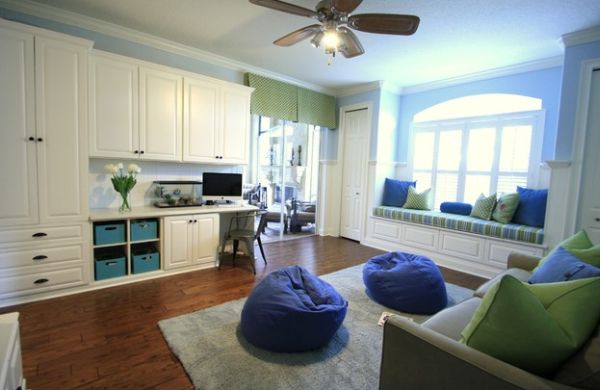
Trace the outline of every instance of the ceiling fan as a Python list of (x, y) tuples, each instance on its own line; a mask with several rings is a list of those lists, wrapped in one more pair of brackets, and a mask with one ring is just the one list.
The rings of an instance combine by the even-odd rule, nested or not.
[(251, 3), (279, 11), (301, 16), (317, 19), (320, 23), (301, 28), (286, 35), (274, 41), (277, 46), (290, 46), (312, 36), (310, 43), (315, 47), (323, 46), (326, 53), (335, 56), (335, 52), (341, 52), (347, 59), (358, 56), (366, 52), (357, 37), (350, 29), (371, 33), (401, 35), (411, 35), (417, 30), (420, 20), (418, 16), (395, 14), (371, 13), (351, 15), (354, 10), (361, 4), (362, 0), (322, 0), (316, 6), (314, 11), (303, 7), (277, 0), (249, 0)]

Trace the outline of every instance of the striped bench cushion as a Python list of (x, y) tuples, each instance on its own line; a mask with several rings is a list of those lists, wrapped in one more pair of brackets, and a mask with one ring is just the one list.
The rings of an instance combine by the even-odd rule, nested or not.
[(516, 224), (504, 224), (494, 221), (488, 221), (466, 216), (444, 213), (436, 211), (432, 211), (405, 209), (396, 207), (380, 206), (374, 208), (373, 215), (380, 217), (450, 229), (499, 238), (536, 244), (543, 244), (544, 232), (542, 228)]

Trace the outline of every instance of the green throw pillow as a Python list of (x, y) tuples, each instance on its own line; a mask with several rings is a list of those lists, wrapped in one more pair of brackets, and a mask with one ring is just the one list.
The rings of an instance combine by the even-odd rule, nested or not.
[(481, 194), (475, 203), (471, 212), (469, 216), (473, 217), (486, 220), (490, 220), (492, 216), (493, 211), (496, 204), (496, 193), (486, 197), (482, 194)]
[(410, 209), (427, 210), (431, 209), (430, 203), (431, 204), (430, 198), (431, 188), (428, 189), (418, 194), (414, 187), (410, 186), (408, 189), (407, 199), (402, 208)]
[(509, 223), (512, 219), (518, 207), (519, 203), (519, 194), (517, 193), (502, 194), (498, 199), (492, 215), (492, 219), (502, 223)]
[(540, 260), (538, 265), (533, 272), (543, 264), (553, 253), (557, 248), (562, 247), (570, 253), (584, 262), (600, 268), (600, 245), (593, 245), (589, 238), (584, 230), (582, 230), (561, 242), (546, 256)]
[(528, 285), (511, 276), (505, 276), (488, 291), (469, 323), (462, 332), (461, 342), (473, 348), (530, 372), (543, 376), (550, 376), (566, 359), (583, 345), (596, 328), (600, 314), (600, 277), (581, 279), (573, 281)]

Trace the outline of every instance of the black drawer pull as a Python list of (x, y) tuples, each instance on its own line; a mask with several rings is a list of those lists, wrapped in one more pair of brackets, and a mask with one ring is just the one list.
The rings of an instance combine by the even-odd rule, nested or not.
[(109, 226), (111, 227), (105, 227), (104, 230), (106, 231), (110, 231), (115, 230), (118, 228), (114, 226)]
[(148, 224), (142, 223), (144, 224), (139, 224), (139, 228), (142, 229), (148, 228), (149, 226)]
[(48, 256), (44, 255), (37, 255), (32, 258), (32, 260), (38, 260), (36, 261), (43, 260), (44, 260), (48, 258)]
[(39, 279), (38, 279), (34, 281), (34, 284), (38, 285), (43, 284), (49, 282), (49, 279), (43, 278)]
[(145, 257), (141, 257), (141, 260), (145, 261), (149, 260), (148, 256), (143, 256)]
[(47, 236), (47, 234), (43, 232), (39, 232), (34, 234), (31, 236), (35, 238), (43, 237)]

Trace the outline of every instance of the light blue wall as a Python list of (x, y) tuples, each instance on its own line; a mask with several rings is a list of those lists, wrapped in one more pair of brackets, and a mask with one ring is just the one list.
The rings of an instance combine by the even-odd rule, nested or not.
[(542, 99), (546, 113), (542, 155), (543, 160), (553, 159), (556, 140), (562, 70), (561, 66), (542, 70), (472, 82), (454, 86), (402, 96), (400, 106), (400, 128), (398, 138), (398, 145), (396, 157), (398, 161), (406, 161), (408, 153), (408, 137), (410, 125), (415, 114), (433, 105), (452, 99), (472, 95), (490, 93), (504, 93), (525, 95)]
[(94, 48), (155, 63), (173, 67), (210, 76), (216, 78), (241, 84), (243, 83), (243, 73), (238, 71), (222, 67), (191, 58), (171, 53), (145, 45), (138, 44), (133, 42), (65, 24), (1, 8), (0, 9), (0, 17), (11, 20), (83, 38), (94, 41)]
[(568, 160), (572, 159), (572, 153), (575, 119), (579, 94), (581, 66), (584, 60), (600, 58), (600, 42), (594, 42), (573, 46), (567, 47), (565, 51), (565, 57), (562, 84), (562, 94), (560, 104), (560, 115), (558, 125), (556, 148), (556, 159), (561, 160)]
[[(377, 140), (377, 132), (379, 121), (379, 116), (378, 116), (380, 105), (381, 93), (379, 89), (368, 91), (359, 94), (337, 98), (336, 107), (338, 118), (337, 124), (339, 125), (341, 119), (339, 116), (340, 108), (345, 106), (363, 103), (371, 103), (372, 107), (371, 141), (369, 157), (371, 160), (375, 159)], [(324, 158), (328, 160), (333, 160), (337, 159), (338, 135), (340, 130), (328, 131), (326, 138), (326, 145), (327, 145)]]
[(371, 159), (381, 161), (396, 161), (398, 140), (400, 132), (400, 118), (401, 96), (386, 90), (382, 90), (380, 102), (379, 121), (379, 126), (380, 132), (377, 138), (374, 139), (377, 141), (377, 151), (371, 150)]

